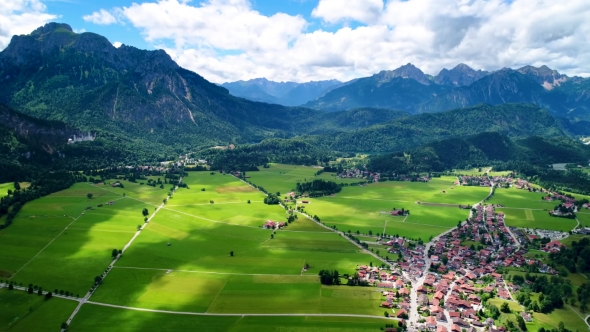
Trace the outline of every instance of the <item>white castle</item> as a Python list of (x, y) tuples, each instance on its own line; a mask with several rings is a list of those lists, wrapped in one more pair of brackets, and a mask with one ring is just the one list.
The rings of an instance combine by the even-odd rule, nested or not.
[(96, 137), (89, 132), (87, 134), (83, 134), (80, 136), (73, 135), (73, 137), (68, 139), (68, 144), (72, 144), (78, 142), (89, 141), (93, 141), (95, 138)]

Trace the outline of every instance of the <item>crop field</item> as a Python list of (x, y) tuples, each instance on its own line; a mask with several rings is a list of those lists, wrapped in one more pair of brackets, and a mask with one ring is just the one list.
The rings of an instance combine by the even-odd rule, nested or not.
[[(112, 260), (110, 253), (112, 249), (120, 249), (134, 236), (138, 225), (143, 223), (142, 208), (149, 208), (152, 213), (154, 207), (133, 198), (132, 190), (126, 197), (95, 187), (88, 183), (78, 183), (68, 189), (25, 204), (12, 225), (0, 232), (0, 251), (13, 253), (0, 258), (1, 275), (18, 283), (27, 284), (32, 283), (51, 290), (56, 289), (68, 291), (76, 295), (84, 295), (93, 283), (94, 277), (101, 274)], [(162, 190), (150, 187), (146, 187), (152, 190), (164, 196)], [(128, 183), (130, 189), (141, 185)], [(89, 193), (93, 195), (91, 199), (86, 198)]]
[(51, 330), (55, 331), (59, 330), (60, 324), (68, 319), (78, 302), (57, 298), (53, 298), (49, 300), (45, 300), (43, 296), (39, 296), (36, 294), (29, 294), (19, 291), (11, 291), (5, 288), (0, 288), (0, 304), (2, 308), (0, 311), (0, 331), (23, 332)]
[(122, 332), (141, 331), (149, 331), (156, 327), (161, 331), (182, 331), (186, 330), (219, 332), (226, 331), (252, 331), (256, 332), (263, 331), (297, 332), (312, 331), (344, 332), (361, 331), (376, 331), (387, 324), (391, 324), (391, 320), (381, 319), (373, 319), (349, 317), (265, 317), (233, 316), (227, 317), (205, 316), (175, 315), (172, 320), (169, 314), (152, 312), (145, 312), (93, 305), (84, 305), (70, 327), (68, 331), (101, 331), (110, 330), (113, 326), (117, 326), (117, 330)]
[(315, 173), (322, 168), (303, 166), (279, 164), (270, 164), (270, 168), (262, 168), (257, 172), (247, 172), (247, 176), (251, 176), (248, 180), (262, 187), (268, 192), (279, 192), (283, 194), (296, 188), (296, 182), (310, 182), (317, 179), (322, 179), (328, 181), (333, 181), (337, 183), (353, 183), (367, 181), (362, 179), (343, 179), (337, 178), (335, 173), (331, 173), (325, 172), (316, 176)]

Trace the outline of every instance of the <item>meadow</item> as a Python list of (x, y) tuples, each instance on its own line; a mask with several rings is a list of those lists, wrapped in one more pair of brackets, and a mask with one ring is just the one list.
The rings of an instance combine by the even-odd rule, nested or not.
[[(138, 225), (143, 224), (142, 208), (148, 208), (152, 213), (154, 207), (133, 197), (135, 192), (145, 193), (140, 198), (153, 197), (165, 197), (165, 192), (159, 189), (132, 183), (126, 185), (127, 195), (123, 196), (105, 187), (95, 186), (88, 183), (76, 183), (72, 187), (25, 204), (12, 225), (0, 232), (0, 251), (12, 253), (0, 258), (1, 275), (18, 283), (38, 285), (47, 289), (68, 291), (75, 295), (83, 296), (93, 283), (94, 277), (101, 274), (112, 260), (111, 253), (112, 249), (120, 249), (134, 236)], [(88, 199), (87, 194), (92, 194), (92, 198)], [(146, 194), (150, 190), (157, 193)]]
[(322, 168), (296, 165), (276, 164), (272, 163), (269, 168), (260, 168), (260, 171), (254, 172), (247, 172), (248, 180), (253, 183), (264, 188), (268, 192), (274, 193), (279, 192), (283, 194), (295, 189), (297, 182), (310, 182), (317, 179), (329, 181), (333, 181), (337, 183), (354, 183), (367, 181), (363, 179), (347, 178), (336, 178), (336, 173), (325, 172), (319, 175), (314, 175)]
[[(380, 234), (397, 235), (409, 238), (426, 240), (456, 226), (458, 222), (466, 219), (469, 214), (468, 210), (460, 209), (458, 205), (472, 205), (484, 199), (489, 192), (489, 188), (481, 187), (462, 187), (453, 185), (454, 177), (433, 178), (429, 183), (413, 182), (384, 182), (374, 183), (363, 186), (344, 187), (341, 192), (332, 197), (308, 198), (309, 204), (300, 204), (308, 214), (319, 216), (322, 223), (330, 227), (336, 226), (339, 231), (366, 234)], [(388, 212), (395, 208), (410, 210), (408, 217), (391, 216)]]
[(299, 332), (308, 331), (348, 332), (357, 331), (376, 331), (387, 324), (391, 324), (392, 321), (384, 319), (373, 319), (349, 317), (272, 317), (230, 316), (226, 317), (210, 316), (175, 315), (171, 318), (171, 314), (129, 310), (93, 305), (84, 305), (70, 327), (68, 331), (99, 331), (110, 330), (115, 325), (118, 331), (125, 332), (146, 331), (153, 330), (155, 326), (160, 331), (182, 331), (186, 330), (219, 332), (224, 331), (238, 332), (255, 331)]
[(0, 304), (2, 308), (0, 311), (0, 331), (22, 332), (51, 330), (55, 331), (59, 330), (61, 323), (67, 320), (67, 319), (78, 304), (77, 302), (64, 299), (56, 298), (45, 300), (43, 296), (39, 296), (36, 294), (28, 294), (24, 292), (15, 290), (11, 291), (5, 288), (0, 288)]
[(505, 214), (505, 225), (522, 228), (534, 228), (563, 231), (568, 232), (578, 225), (575, 219), (560, 218), (550, 216), (547, 211), (540, 210), (524, 209), (500, 208), (497, 210)]

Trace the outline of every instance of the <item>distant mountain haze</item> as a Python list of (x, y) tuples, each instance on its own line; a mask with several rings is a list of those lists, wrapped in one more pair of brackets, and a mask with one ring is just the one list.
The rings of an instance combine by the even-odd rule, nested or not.
[(333, 89), (343, 85), (343, 83), (337, 80), (315, 81), (305, 83), (287, 82), (276, 82), (270, 81), (264, 78), (259, 78), (246, 81), (240, 81), (221, 84), (224, 87), (233, 95), (255, 101), (279, 104), (287, 106), (296, 106), (301, 105), (309, 101), (317, 99)]

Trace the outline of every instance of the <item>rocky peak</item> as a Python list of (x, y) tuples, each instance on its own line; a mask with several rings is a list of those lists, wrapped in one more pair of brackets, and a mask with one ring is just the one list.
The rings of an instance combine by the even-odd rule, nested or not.
[(413, 79), (424, 85), (429, 85), (432, 83), (425, 74), (421, 70), (410, 63), (409, 63), (394, 70), (388, 71), (382, 71), (374, 76), (379, 80), (379, 83), (384, 83), (388, 82), (393, 78), (402, 78), (406, 79), (408, 78)]
[(436, 84), (438, 84), (458, 87), (471, 85), (474, 82), (490, 74), (486, 71), (478, 70), (477, 71), (465, 64), (461, 63), (450, 70), (445, 68), (436, 76), (434, 80)]
[(542, 67), (525, 66), (517, 70), (517, 71), (534, 79), (538, 84), (542, 85), (545, 89), (550, 90), (559, 85), (569, 80), (568, 76), (560, 74), (558, 71), (551, 69), (545, 65), (541, 66)]
[(64, 23), (50, 22), (41, 27), (38, 28), (31, 33), (31, 35), (41, 35), (49, 33), (59, 29), (63, 29), (68, 31), (73, 32), (73, 31), (70, 25)]

